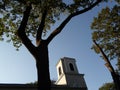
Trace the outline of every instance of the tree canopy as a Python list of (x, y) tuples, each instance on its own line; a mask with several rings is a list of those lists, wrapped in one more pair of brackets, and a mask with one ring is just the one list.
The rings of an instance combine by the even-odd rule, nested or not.
[(40, 22), (41, 22), (42, 18), (42, 14), (46, 9), (48, 14), (49, 13), (46, 19), (45, 19), (46, 21), (44, 29), (44, 32), (42, 33), (46, 33), (46, 31), (50, 29), (51, 24), (54, 24), (55, 22), (56, 17), (58, 19), (60, 15), (60, 13), (65, 12), (66, 4), (60, 0), (59, 2), (56, 0), (41, 0), (43, 1), (39, 0), (26, 0), (28, 1), (24, 0), (2, 0), (5, 1), (0, 3), (5, 3), (2, 5), (5, 5), (4, 8), (3, 7), (0, 11), (1, 13), (0, 24), (1, 28), (0, 35), (0, 40), (4, 40), (3, 35), (6, 35), (8, 38), (7, 42), (13, 41), (13, 45), (15, 45), (17, 47), (21, 46), (21, 42), (16, 35), (17, 30), (19, 26), (23, 16), (23, 12), (24, 12), (27, 5), (27, 3), (32, 3), (32, 7), (33, 7), (30, 15), (28, 23), (26, 29), (26, 33), (28, 36), (33, 35), (31, 36), (36, 37), (37, 30)]
[[(101, 47), (108, 57), (110, 59), (117, 59), (118, 61), (118, 68), (120, 68), (120, 51), (119, 53), (120, 49), (120, 2), (119, 0), (115, 0), (119, 2), (115, 4), (112, 8), (108, 7), (107, 7), (103, 9), (102, 10), (98, 15), (99, 16), (95, 17), (93, 23), (92, 22), (91, 27), (93, 31), (92, 35), (92, 39), (97, 41)], [(99, 52), (95, 47), (94, 45), (93, 47), (96, 51), (98, 54)]]
[(115, 86), (114, 83), (105, 83), (104, 85), (99, 88), (99, 90), (115, 90)]
[(96, 2), (96, 0), (71, 0), (69, 3), (65, 0), (32, 0), (1, 0), (0, 3), (0, 40), (4, 40), (5, 35), (7, 38), (7, 42), (8, 42), (12, 41), (14, 46), (18, 48), (22, 45), (21, 42), (17, 36), (16, 33), (22, 19), (24, 11), (29, 2), (30, 3), (32, 4), (32, 8), (30, 16), (27, 24), (26, 31), (27, 36), (31, 36), (35, 38), (37, 34), (36, 34), (39, 27), (40, 22), (42, 21), (43, 15), (42, 15), (46, 10), (47, 12), (47, 16), (45, 18), (45, 24), (43, 29), (42, 35), (46, 35), (46, 33), (49, 29), (50, 30), (51, 25), (55, 24), (56, 20), (58, 20), (60, 19), (60, 15), (64, 13), (68, 14), (68, 15), (75, 12), (82, 10), (88, 7)]

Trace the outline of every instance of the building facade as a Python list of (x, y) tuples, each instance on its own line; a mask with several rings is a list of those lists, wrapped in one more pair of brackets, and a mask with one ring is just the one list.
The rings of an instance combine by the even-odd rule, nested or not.
[(86, 88), (86, 90), (87, 90), (87, 87), (84, 77), (84, 74), (80, 74), (78, 71), (76, 63), (76, 60), (73, 58), (63, 57), (65, 58), (61, 58), (56, 65), (58, 77), (58, 80), (54, 83), (57, 85), (65, 85), (69, 87), (84, 88)]

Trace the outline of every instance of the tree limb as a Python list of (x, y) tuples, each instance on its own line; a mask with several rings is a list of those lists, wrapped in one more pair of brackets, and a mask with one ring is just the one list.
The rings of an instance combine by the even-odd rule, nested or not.
[(58, 34), (61, 32), (64, 27), (70, 20), (72, 18), (71, 15), (67, 17), (56, 30), (53, 31), (47, 39), (48, 40), (46, 40), (48, 44), (49, 44), (52, 39)]
[(25, 30), (28, 20), (30, 13), (30, 12), (32, 8), (31, 4), (29, 4), (24, 12), (23, 17), (23, 18), (17, 32), (18, 37), (20, 38), (22, 42), (31, 53), (32, 53), (34, 49), (33, 50), (34, 46), (31, 42), (27, 35), (26, 36)]
[(71, 19), (72, 18), (76, 16), (86, 12), (90, 10), (101, 2), (103, 1), (101, 0), (97, 0), (97, 1), (88, 7), (82, 10), (78, 11), (75, 12), (69, 15), (60, 25), (60, 26), (51, 33), (47, 40), (48, 45), (52, 39), (58, 34), (60, 33), (65, 26)]
[(106, 62), (105, 65), (111, 72), (114, 72), (114, 70), (108, 58), (102, 49), (96, 42), (97, 41), (93, 40), (94, 43), (100, 51), (102, 55), (105, 62)]
[(88, 7), (82, 10), (78, 11), (77, 10), (74, 14), (73, 12), (73, 17), (84, 13), (90, 10), (100, 3), (101, 2), (103, 1), (101, 0), (95, 0), (97, 1)]
[(36, 38), (36, 42), (37, 44), (42, 37), (42, 33), (44, 29), (46, 16), (47, 16), (47, 11), (46, 8), (42, 14), (42, 19), (38, 28)]
[(105, 64), (106, 68), (107, 67), (111, 74), (116, 88), (116, 90), (120, 90), (120, 85), (119, 76), (115, 71), (113, 67), (105, 53), (103, 51), (101, 47), (97, 44), (95, 40), (93, 40), (94, 44), (97, 46), (101, 53), (106, 63)]

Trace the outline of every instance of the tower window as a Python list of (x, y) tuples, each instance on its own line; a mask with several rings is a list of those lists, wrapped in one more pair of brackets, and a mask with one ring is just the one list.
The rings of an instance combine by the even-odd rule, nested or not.
[(69, 67), (70, 65), (70, 70), (73, 71), (74, 71), (73, 63), (72, 65), (70, 62)]
[(58, 68), (59, 72), (59, 76), (60, 75), (62, 74), (61, 67)]

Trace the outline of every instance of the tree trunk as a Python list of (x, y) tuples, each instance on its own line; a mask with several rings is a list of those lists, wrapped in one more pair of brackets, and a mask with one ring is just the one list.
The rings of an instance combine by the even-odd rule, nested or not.
[(37, 73), (38, 79), (38, 90), (50, 90), (51, 88), (51, 83), (49, 69), (49, 64), (48, 49), (48, 45), (46, 45), (46, 44), (41, 42), (39, 46), (37, 47), (36, 48), (36, 53), (35, 51), (34, 56), (36, 60)]
[(120, 90), (120, 84), (119, 77), (115, 72), (111, 72), (112, 77), (115, 85), (116, 90)]

